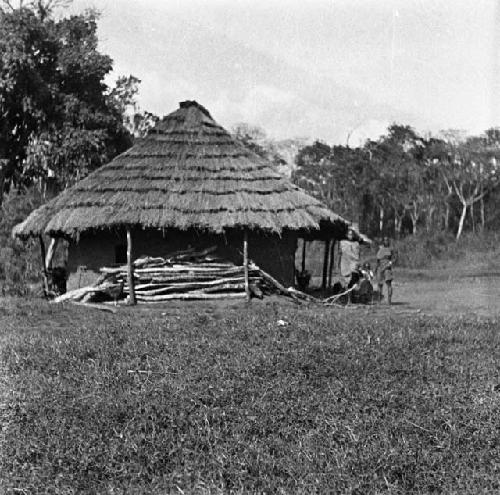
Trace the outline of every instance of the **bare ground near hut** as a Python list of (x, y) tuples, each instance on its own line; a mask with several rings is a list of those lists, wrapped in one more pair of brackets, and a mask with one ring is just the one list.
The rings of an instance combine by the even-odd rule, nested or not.
[(464, 275), (460, 277), (434, 278), (407, 280), (395, 282), (395, 303), (403, 308), (418, 310), (427, 313), (437, 315), (474, 314), (487, 317), (500, 315), (500, 274), (484, 276)]
[(500, 264), (498, 256), (486, 255), (482, 257), (476, 256), (465, 260), (461, 263), (445, 263), (430, 270), (396, 270), (395, 287), (395, 301), (403, 306), (436, 315), (476, 314), (485, 317), (495, 317), (500, 315)]
[[(432, 269), (395, 269), (395, 301), (405, 307), (436, 315), (476, 314), (482, 317), (497, 317), (500, 313), (500, 252), (496, 233), (491, 232), (483, 236), (469, 236), (464, 239), (463, 245), (451, 242), (445, 246), (449, 253), (439, 258), (432, 257), (432, 253), (427, 251)], [(434, 243), (441, 245), (440, 241)]]
[[(377, 305), (371, 306), (369, 310), (377, 313), (381, 311), (404, 312), (419, 312), (426, 314), (443, 316), (459, 314), (463, 315), (474, 314), (486, 317), (500, 316), (500, 262), (489, 260), (487, 262), (462, 265), (458, 266), (447, 264), (441, 268), (427, 269), (395, 269), (393, 307), (388, 308), (384, 301)], [(320, 285), (320, 278), (316, 277), (313, 282)], [(363, 309), (363, 306), (351, 309)]]

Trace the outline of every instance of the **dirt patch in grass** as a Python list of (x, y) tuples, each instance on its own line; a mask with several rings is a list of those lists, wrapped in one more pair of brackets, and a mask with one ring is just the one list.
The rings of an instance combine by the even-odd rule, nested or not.
[(341, 493), (491, 493), (500, 490), (498, 423), (500, 404), (500, 339), (497, 320), (468, 317), (434, 317), (393, 313), (303, 308), (273, 302), (220, 308), (216, 305), (181, 305), (108, 314), (77, 307), (57, 307), (38, 302), (12, 299), (0, 302), (1, 359), (13, 391), (3, 409), (11, 419), (5, 426), (0, 466), (5, 492), (44, 493), (288, 493), (336, 492)]

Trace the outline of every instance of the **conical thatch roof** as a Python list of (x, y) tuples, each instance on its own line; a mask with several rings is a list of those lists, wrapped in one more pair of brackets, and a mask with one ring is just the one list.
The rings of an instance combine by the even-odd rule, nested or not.
[(207, 110), (196, 102), (187, 101), (180, 104), (180, 108), (167, 116), (144, 138), (128, 150), (31, 214), (24, 222), (15, 227), (13, 234), (22, 237), (42, 234), (76, 236), (83, 231), (124, 226), (141, 226), (145, 228), (195, 228), (218, 232), (231, 228), (248, 228), (280, 233), (285, 229), (314, 231), (322, 227), (335, 225), (344, 228), (347, 222), (275, 171), (269, 162), (261, 158), (235, 140), (230, 134), (214, 121)]

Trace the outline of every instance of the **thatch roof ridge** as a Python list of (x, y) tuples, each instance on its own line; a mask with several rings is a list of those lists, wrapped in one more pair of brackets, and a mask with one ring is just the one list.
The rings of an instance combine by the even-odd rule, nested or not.
[(318, 230), (321, 224), (345, 227), (347, 222), (273, 169), (272, 164), (244, 146), (213, 120), (208, 110), (196, 102), (181, 102), (179, 109), (164, 118), (142, 139), (137, 141), (132, 147), (73, 186), (33, 213), (21, 224), (14, 229), (14, 235), (22, 236), (37, 235), (43, 232), (52, 235), (74, 236), (86, 230), (134, 225), (155, 228), (194, 228), (219, 232), (232, 228), (258, 229), (278, 233), (284, 230)]

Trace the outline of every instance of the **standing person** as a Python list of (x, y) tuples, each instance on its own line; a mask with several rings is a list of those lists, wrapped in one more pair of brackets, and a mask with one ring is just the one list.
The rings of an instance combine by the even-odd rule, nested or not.
[(383, 287), (384, 282), (387, 286), (388, 305), (392, 304), (392, 296), (393, 292), (392, 285), (393, 275), (392, 270), (392, 266), (394, 259), (394, 251), (390, 245), (390, 241), (388, 237), (384, 237), (382, 245), (379, 248), (377, 255), (376, 276), (378, 284), (380, 296), (382, 299)]
[[(359, 272), (358, 274), (360, 255), (360, 251), (359, 242), (355, 240), (353, 230), (349, 229), (347, 233), (347, 239), (340, 241), (340, 271), (348, 290), (357, 283), (359, 279)], [(349, 295), (349, 302), (352, 302), (352, 291)]]

